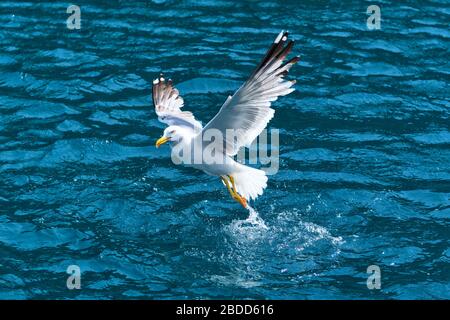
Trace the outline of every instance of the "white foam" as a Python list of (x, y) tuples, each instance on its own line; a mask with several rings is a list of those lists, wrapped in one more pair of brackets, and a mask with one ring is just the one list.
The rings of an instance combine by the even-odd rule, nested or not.
[(263, 229), (267, 230), (269, 229), (266, 225), (263, 219), (259, 216), (258, 212), (248, 205), (247, 204), (247, 208), (249, 211), (249, 217), (244, 221), (256, 226), (260, 227)]
[(246, 206), (249, 211), (249, 215), (247, 219), (243, 220), (233, 220), (231, 224), (226, 227), (229, 233), (235, 238), (246, 241), (250, 241), (260, 239), (265, 237), (269, 228), (265, 223), (263, 219), (259, 216), (258, 212), (248, 205)]

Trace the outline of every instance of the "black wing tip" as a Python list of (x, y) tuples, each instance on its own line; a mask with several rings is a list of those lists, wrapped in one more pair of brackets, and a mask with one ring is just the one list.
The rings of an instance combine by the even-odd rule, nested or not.
[(294, 57), (287, 62), (287, 63), (291, 63), (293, 64), (297, 63), (300, 59), (300, 55), (299, 57), (298, 55)]
[(156, 108), (158, 108), (158, 106), (161, 102), (161, 101), (164, 97), (165, 92), (170, 85), (171, 87), (171, 80), (166, 81), (163, 73), (160, 73), (158, 78), (157, 76), (157, 78), (153, 80), (152, 87), (152, 100), (155, 107)]
[(160, 73), (158, 78), (157, 76), (157, 78), (153, 80), (153, 87), (156, 86), (161, 86), (166, 85), (166, 84), (170, 86), (173, 85), (173, 81), (170, 78), (166, 80), (163, 73)]
[(279, 60), (279, 59), (284, 60), (291, 51), (294, 45), (295, 41), (290, 39), (288, 40), (288, 35), (289, 35), (288, 31), (282, 31), (277, 37), (274, 42), (273, 47), (267, 54), (261, 66), (261, 67), (272, 60), (272, 59)]
[(294, 44), (294, 40), (290, 40), (286, 45), (288, 39), (289, 31), (281, 31), (278, 35), (273, 43), (266, 53), (264, 57), (258, 65), (254, 71), (251, 76), (252, 77), (263, 68), (267, 65), (274, 61), (279, 60), (284, 60), (291, 50)]
[(285, 42), (287, 39), (289, 35), (289, 32), (287, 31), (282, 30), (275, 39), (274, 42), (274, 44), (277, 44), (281, 42), (281, 41)]

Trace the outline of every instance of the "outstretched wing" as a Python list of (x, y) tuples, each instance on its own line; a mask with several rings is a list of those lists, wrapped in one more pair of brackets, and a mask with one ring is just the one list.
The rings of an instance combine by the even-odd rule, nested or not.
[[(283, 78), (288, 72), (291, 67), (299, 60), (298, 56), (284, 62), (293, 47), (293, 40), (287, 43), (288, 33), (282, 31), (277, 37), (261, 62), (245, 83), (237, 90), (233, 96), (229, 96), (215, 117), (204, 127), (204, 131), (212, 128), (220, 130), (224, 138), (226, 155), (232, 156), (236, 154), (242, 146), (249, 146), (265, 127), (274, 114), (274, 110), (270, 107), (272, 102), (276, 100), (279, 96), (283, 96), (288, 94), (296, 89), (292, 88), (296, 81), (288, 81)], [(235, 136), (227, 134), (227, 129), (233, 129)]]
[(202, 127), (201, 123), (197, 121), (191, 112), (181, 110), (184, 104), (183, 98), (179, 95), (179, 91), (173, 86), (172, 80), (166, 80), (161, 76), (153, 81), (152, 96), (156, 114), (158, 115), (158, 120), (168, 125), (172, 125), (185, 126), (194, 129), (201, 129)]

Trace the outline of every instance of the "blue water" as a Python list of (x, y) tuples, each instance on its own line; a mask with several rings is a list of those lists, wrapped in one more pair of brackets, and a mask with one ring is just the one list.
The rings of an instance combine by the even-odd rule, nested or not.
[[(450, 298), (450, 99), (449, 95), (450, 9), (449, 1), (282, 1), (124, 1), (77, 1), (81, 9), (81, 30), (69, 30), (66, 25), (68, 2), (0, 2), (0, 298), (119, 299), (227, 298), (286, 299), (383, 299)], [(187, 105), (204, 124), (214, 115), (227, 96), (245, 80), (281, 29), (289, 30), (302, 61), (291, 70), (290, 79), (297, 79), (297, 91), (275, 102), (276, 114), (269, 127), (280, 129), (280, 169), (270, 180), (264, 195), (251, 204), (256, 211), (251, 215), (232, 200), (219, 179), (172, 164), (167, 146), (156, 150), (154, 143), (165, 127), (157, 121), (151, 103), (151, 81), (162, 72), (174, 79)], [(381, 7), (381, 30), (368, 30), (366, 8), (373, 3)], [(79, 265), (81, 272), (81, 290), (66, 288), (68, 265)], [(366, 284), (369, 265), (379, 265), (381, 272), (381, 289), (369, 290)]]

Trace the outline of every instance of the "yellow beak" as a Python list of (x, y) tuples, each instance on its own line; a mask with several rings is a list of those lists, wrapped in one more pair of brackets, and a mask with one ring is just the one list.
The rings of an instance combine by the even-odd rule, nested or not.
[(168, 137), (163, 137), (159, 138), (156, 142), (156, 144), (155, 144), (158, 149), (159, 147), (159, 146), (169, 141), (171, 139)]

